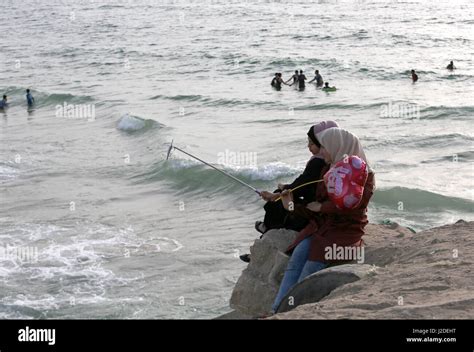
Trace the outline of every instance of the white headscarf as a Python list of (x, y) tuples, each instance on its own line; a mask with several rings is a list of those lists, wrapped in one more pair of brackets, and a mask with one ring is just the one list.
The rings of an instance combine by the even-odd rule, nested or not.
[(357, 136), (346, 130), (339, 128), (329, 128), (317, 134), (316, 137), (323, 147), (327, 150), (331, 157), (332, 161), (331, 167), (332, 166), (346, 157), (354, 155), (358, 156), (366, 162), (369, 172), (373, 172), (370, 166), (361, 144)]

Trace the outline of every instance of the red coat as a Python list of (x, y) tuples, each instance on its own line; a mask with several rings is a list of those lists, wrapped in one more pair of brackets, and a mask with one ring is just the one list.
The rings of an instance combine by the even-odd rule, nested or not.
[[(367, 207), (375, 187), (374, 173), (369, 173), (366, 183), (364, 187), (364, 192), (361, 201), (356, 209), (348, 210), (342, 210), (337, 208), (329, 198), (324, 182), (318, 183), (316, 194), (316, 201), (321, 202), (321, 208), (320, 212), (312, 212), (303, 205), (295, 204), (295, 214), (310, 219), (310, 223), (301, 231), (296, 239), (286, 250), (289, 255), (301, 241), (308, 237), (312, 237), (310, 251), (308, 260), (324, 262), (334, 262), (337, 260), (325, 260), (326, 247), (332, 247), (333, 245), (346, 247), (361, 246), (362, 242), (361, 238), (365, 234), (364, 229), (368, 222), (367, 213)], [(321, 178), (329, 169), (328, 165), (321, 171)]]

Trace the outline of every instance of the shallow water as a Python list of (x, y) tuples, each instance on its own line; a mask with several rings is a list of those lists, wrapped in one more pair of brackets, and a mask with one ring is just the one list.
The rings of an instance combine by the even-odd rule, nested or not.
[[(252, 223), (263, 216), (262, 203), (252, 192), (175, 151), (168, 162), (164, 161), (169, 141), (214, 164), (219, 165), (258, 188), (272, 190), (278, 182), (290, 181), (303, 169), (309, 155), (306, 145), (306, 132), (313, 123), (330, 118), (360, 137), (375, 171), (378, 189), (370, 206), (370, 221), (378, 222), (389, 219), (418, 230), (473, 217), (473, 128), (473, 4), (468, 1), (434, 3), (428, 2), (339, 1), (241, 2), (145, 1), (5, 1), (1, 31), (6, 34), (0, 42), (0, 59), (3, 64), (0, 91), (9, 95), (10, 109), (0, 113), (0, 244), (5, 248), (36, 248), (35, 262), (16, 255), (3, 255), (0, 260), (0, 318), (210, 318), (227, 311), (231, 290), (245, 265), (238, 258), (257, 236)], [(286, 80), (295, 69), (303, 69), (309, 79), (316, 68), (338, 91), (325, 94), (309, 83), (303, 92), (284, 86), (280, 92), (269, 88), (273, 72), (283, 72)], [(30, 87), (37, 102), (35, 109), (27, 109), (23, 89)], [(421, 79), (412, 85), (409, 74), (414, 67)], [(458, 68), (452, 73), (444, 68), (451, 59)]]

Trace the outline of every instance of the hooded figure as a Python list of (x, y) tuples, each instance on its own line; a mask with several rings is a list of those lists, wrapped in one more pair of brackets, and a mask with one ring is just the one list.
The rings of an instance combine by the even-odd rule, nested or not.
[[(333, 121), (323, 121), (309, 128), (308, 135), (308, 147), (313, 154), (307, 163), (305, 169), (302, 174), (298, 177), (290, 184), (279, 185), (279, 189), (273, 193), (279, 197), (278, 193), (283, 190), (295, 188), (308, 182), (318, 180), (322, 169), (326, 166), (324, 158), (319, 149), (320, 145), (315, 136), (326, 129), (333, 127), (338, 127), (337, 123)], [(281, 228), (294, 229), (292, 230), (299, 231), (307, 225), (308, 220), (305, 218), (298, 217), (288, 213), (283, 207), (281, 202), (273, 202), (271, 200), (264, 205), (265, 213), (264, 222), (257, 221), (255, 226), (258, 232), (264, 233), (270, 229)], [(296, 203), (307, 204), (315, 200), (316, 188), (316, 184), (312, 184), (296, 190), (293, 194)]]
[[(367, 180), (365, 184), (362, 198), (358, 206), (354, 209), (340, 209), (330, 200), (324, 183), (318, 183), (315, 196), (316, 201), (305, 206), (294, 202), (294, 214), (309, 219), (309, 223), (304, 229), (300, 231), (297, 237), (287, 250), (286, 254), (292, 254), (278, 293), (273, 306), (273, 311), (277, 310), (280, 303), (292, 286), (314, 272), (321, 270), (332, 264), (350, 262), (356, 260), (363, 260), (363, 258), (341, 258), (331, 252), (334, 248), (353, 249), (362, 246), (362, 237), (365, 233), (364, 229), (368, 222), (367, 213), (367, 206), (375, 188), (374, 173), (369, 167)], [(368, 164), (366, 156), (357, 137), (344, 129), (336, 128), (330, 128), (316, 134), (316, 139), (321, 145), (321, 150), (326, 162), (333, 165), (347, 156), (356, 155), (363, 159)], [(330, 165), (326, 165), (321, 171), (320, 178), (330, 169)]]
[(320, 132), (316, 136), (322, 147), (322, 153), (327, 154), (330, 159), (325, 161), (330, 164), (323, 168), (319, 178), (322, 178), (329, 168), (346, 157), (354, 155), (358, 156), (366, 162), (368, 167), (368, 176), (361, 201), (355, 209), (339, 209), (329, 198), (324, 182), (318, 184), (316, 194), (317, 203), (313, 209), (311, 204), (305, 207), (295, 204), (295, 214), (306, 217), (313, 221), (317, 228), (305, 228), (289, 248), (289, 252), (302, 240), (308, 236), (312, 237), (312, 244), (308, 260), (315, 260), (327, 262), (333, 262), (325, 259), (325, 247), (334, 243), (341, 246), (356, 245), (361, 245), (361, 238), (364, 234), (364, 228), (367, 223), (367, 206), (375, 187), (374, 172), (370, 167), (366, 156), (358, 138), (350, 132), (340, 128), (331, 128)]
[[(331, 166), (344, 159), (345, 156), (350, 156), (354, 155), (358, 156), (366, 162), (370, 170), (369, 164), (365, 154), (358, 138), (349, 131), (339, 128), (329, 128), (331, 129), (326, 129), (316, 134), (316, 137), (321, 144), (331, 157)], [(319, 154), (323, 155), (323, 150)]]
[[(321, 147), (321, 144), (318, 139), (317, 136), (321, 132), (330, 128), (336, 128), (340, 126), (334, 121), (328, 120), (330, 121), (323, 121), (317, 124), (312, 126), (309, 130), (307, 134), (310, 140), (319, 148)], [(315, 154), (312, 158), (316, 157), (324, 160), (324, 158), (320, 150), (319, 153)]]

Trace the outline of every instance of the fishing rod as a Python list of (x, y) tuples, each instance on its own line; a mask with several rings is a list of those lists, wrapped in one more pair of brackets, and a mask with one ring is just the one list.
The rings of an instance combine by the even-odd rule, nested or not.
[(173, 139), (168, 150), (166, 160), (168, 160), (170, 156), (172, 150), (175, 149), (193, 158), (223, 174), (228, 177), (229, 177), (243, 185), (249, 188), (255, 192), (260, 196), (261, 192), (255, 188), (241, 180), (230, 174), (216, 167), (197, 157), (173, 145)]
[[(311, 184), (318, 183), (324, 181), (324, 179), (320, 179), (320, 180), (311, 181), (298, 186), (292, 189), (287, 190), (290, 192), (292, 192), (300, 188)], [(282, 197), (281, 196), (274, 200), (274, 202), (275, 202), (279, 201)]]

